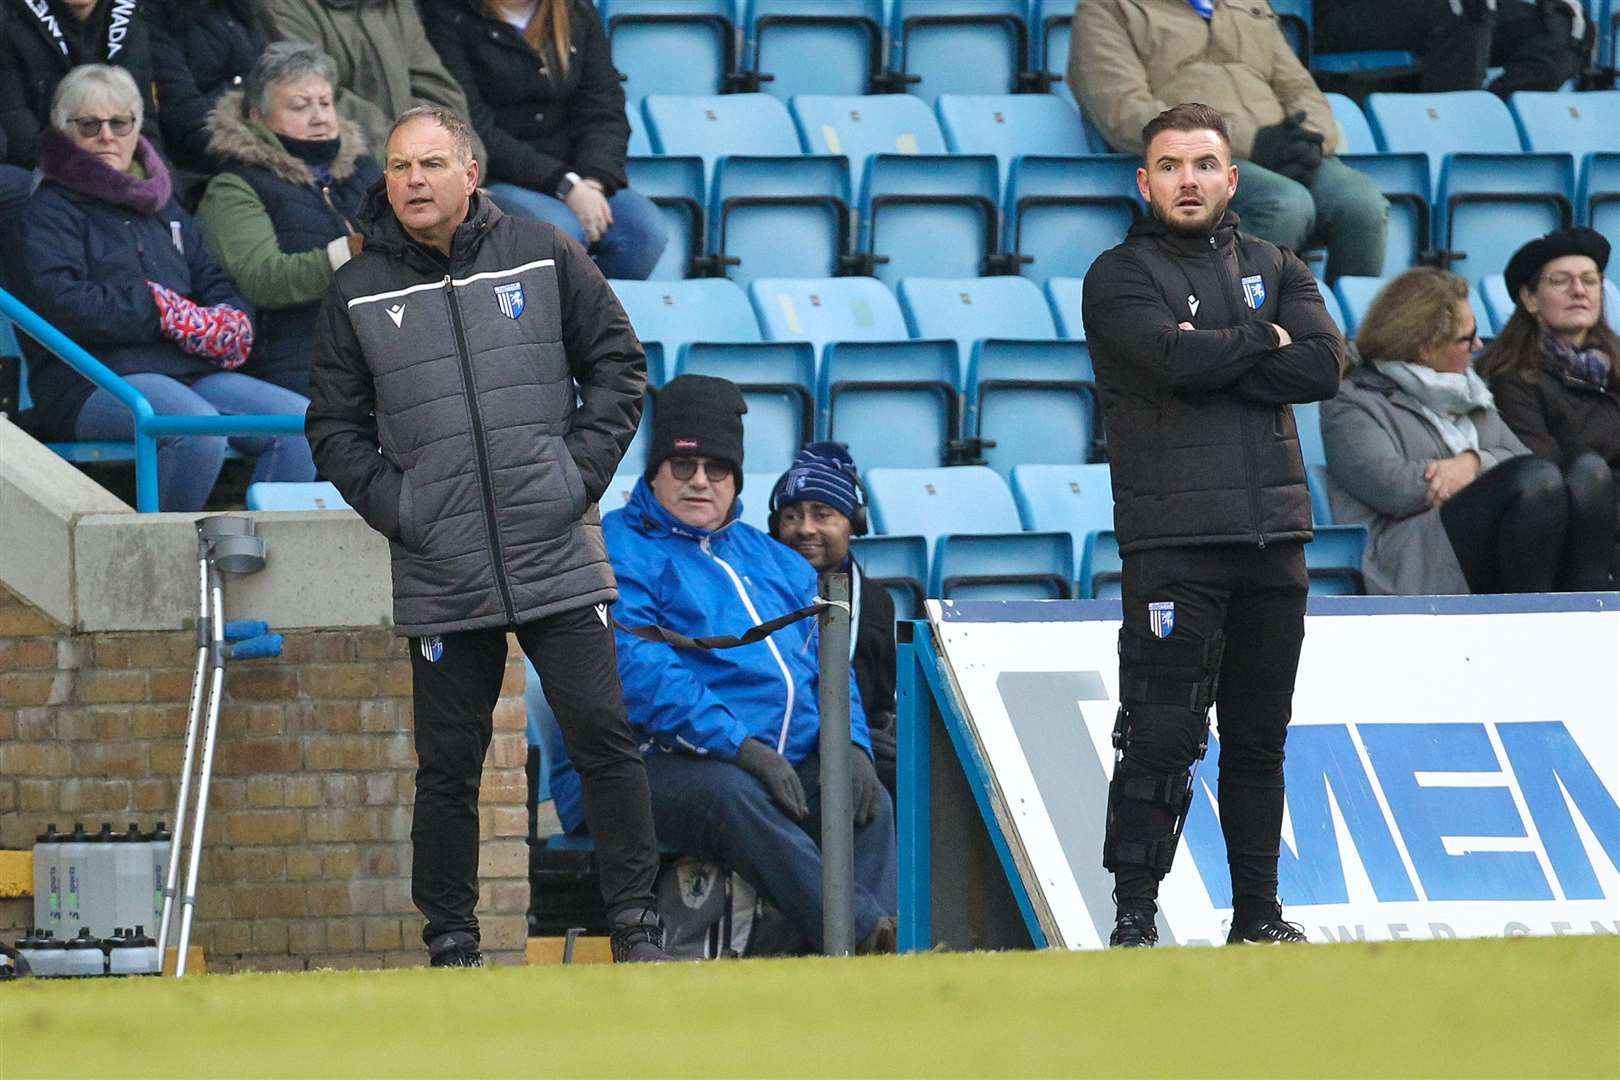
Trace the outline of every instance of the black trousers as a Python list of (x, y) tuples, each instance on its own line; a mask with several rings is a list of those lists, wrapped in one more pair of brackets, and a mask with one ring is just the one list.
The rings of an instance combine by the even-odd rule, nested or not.
[[(412, 898), (427, 921), (422, 935), (427, 943), (450, 930), (478, 934), (477, 917), (479, 839), (478, 798), (482, 767), (492, 736), (492, 714), (499, 697), (507, 657), (506, 628), (491, 628), (410, 640), (418, 765), (412, 833)], [(613, 634), (604, 607), (585, 607), (514, 627), (520, 646), (538, 671), (548, 701), (557, 716), (566, 749), (580, 773), (585, 812), (596, 847), (601, 886), (609, 917), (624, 909), (655, 906), (654, 888), (658, 859), (645, 766), (628, 724), (617, 668)]]
[[(1122, 598), (1124, 624), (1151, 633), (1150, 603), (1173, 603), (1173, 637), (1204, 641), (1222, 631), (1225, 637), (1216, 697), (1221, 749), (1218, 796), (1236, 909), (1240, 912), (1275, 903), (1284, 793), (1283, 759), (1295, 677), (1303, 641), (1307, 580), (1302, 544), (1294, 543), (1268, 546), (1235, 545), (1158, 548), (1126, 555), (1123, 565)], [(1142, 709), (1133, 720), (1125, 754), (1115, 769), (1125, 775), (1183, 777), (1198, 759), (1203, 727), (1201, 718), (1175, 716), (1169, 709)], [(1160, 874), (1148, 866), (1120, 865), (1115, 870), (1117, 903), (1124, 909), (1153, 910)], [(1128, 813), (1158, 815), (1158, 819), (1126, 824), (1132, 832), (1157, 836), (1168, 832), (1175, 816), (1163, 803), (1128, 802)]]
[(1428, 93), (1481, 88), (1491, 54), (1492, 20), (1483, 10), (1483, 2), (1474, 0), (1478, 17), (1471, 17), (1470, 4), (1463, 4), (1464, 14), (1455, 14), (1449, 0), (1317, 0), (1313, 14), (1313, 48), (1320, 53), (1393, 50), (1417, 52), (1423, 62), (1418, 89)]

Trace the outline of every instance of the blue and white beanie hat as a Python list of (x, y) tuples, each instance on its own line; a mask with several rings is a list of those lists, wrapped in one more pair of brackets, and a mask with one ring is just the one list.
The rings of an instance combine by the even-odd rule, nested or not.
[(774, 513), (794, 503), (812, 501), (821, 502), (852, 518), (859, 501), (854, 478), (854, 464), (846, 449), (841, 444), (830, 442), (817, 442), (804, 447), (797, 456), (792, 467), (779, 478), (772, 492), (771, 507)]

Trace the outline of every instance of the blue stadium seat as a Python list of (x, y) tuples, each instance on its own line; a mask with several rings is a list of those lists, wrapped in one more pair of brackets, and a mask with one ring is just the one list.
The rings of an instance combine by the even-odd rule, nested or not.
[(597, 504), (599, 515), (603, 518), (609, 513), (620, 509), (627, 503), (636, 484), (642, 475), (641, 470), (627, 470), (621, 462), (621, 470), (616, 473), (608, 487), (603, 493)]
[(600, 13), (609, 37), (614, 67), (627, 78), (624, 87), (628, 107), (633, 111), (646, 96), (656, 94), (713, 95), (732, 88), (735, 68), (733, 0), (600, 0)]
[(1051, 277), (1083, 277), (1097, 256), (1120, 243), (1144, 209), (1136, 194), (1135, 175), (1140, 160), (1128, 155), (1100, 155), (1067, 157), (1032, 154), (1015, 158), (1010, 169), (1004, 203), (1006, 230), (1004, 246), (1016, 263), (1018, 272), (1040, 284)]
[(790, 106), (807, 154), (845, 154), (849, 157), (853, 190), (858, 192), (860, 231), (857, 246), (865, 256), (861, 269), (892, 285), (905, 276), (967, 276), (990, 270), (999, 244), (997, 165), (989, 156), (948, 155), (934, 113), (916, 97), (899, 94), (841, 97), (801, 94)]
[(757, 88), (785, 101), (799, 94), (868, 94), (883, 85), (884, 4), (882, 0), (748, 0), (746, 22), (748, 44), (746, 69), (762, 81)]
[(1083, 277), (1054, 277), (1046, 280), (1045, 289), (1060, 337), (1083, 341), (1087, 339), (1083, 318)]
[(1311, 402), (1291, 405), (1303, 460), (1306, 466), (1325, 464), (1325, 451), (1321, 433), (1319, 403)]
[[(1072, 18), (1078, 0), (1030, 0), (1029, 28), (1032, 38), (1032, 67), (1052, 77), (1051, 92), (1074, 101), (1073, 93), (1066, 83), (1066, 71), (1072, 33)], [(1104, 152), (1103, 148), (1097, 148), (1095, 152)]]
[[(1307, 465), (1307, 479), (1311, 502), (1313, 526), (1332, 525), (1334, 522), (1328, 485), (1329, 484), (1326, 464)], [(1296, 412), (1296, 423), (1299, 418)]]
[(1342, 314), (1345, 320), (1347, 337), (1353, 337), (1362, 318), (1374, 298), (1384, 285), (1387, 279), (1345, 275), (1338, 278), (1332, 286), (1340, 302)]
[(1376, 140), (1361, 108), (1348, 96), (1338, 93), (1329, 93), (1325, 96), (1338, 123), (1342, 137), (1338, 150), (1339, 154), (1371, 154), (1380, 152)]
[(927, 543), (923, 537), (911, 535), (868, 535), (851, 538), (851, 552), (869, 581), (884, 584), (894, 601), (897, 620), (922, 617), (929, 576)]
[(905, 320), (893, 293), (876, 279), (863, 277), (755, 280), (749, 287), (749, 295), (766, 340), (805, 340), (814, 343), (819, 357), (826, 343), (836, 341), (898, 341), (908, 337)]
[(931, 104), (942, 94), (995, 94), (1044, 88), (1045, 80), (1029, 71), (1028, 31), (1025, 21), (1028, 0), (891, 0), (892, 67), (898, 84)]
[(978, 341), (989, 338), (1048, 340), (1058, 338), (1051, 312), (1039, 288), (1025, 278), (1003, 277), (955, 279), (910, 278), (901, 282), (897, 292), (910, 334), (922, 338), (952, 338), (958, 341), (964, 372)]
[(922, 536), (933, 551), (937, 536), (959, 533), (1017, 533), (1023, 530), (1011, 493), (1002, 477), (983, 465), (946, 468), (900, 469), (877, 468), (866, 471), (865, 480), (873, 526), (877, 532)]
[(825, 347), (817, 398), (820, 421), (818, 438), (846, 443), (853, 459), (863, 468), (926, 468), (944, 464), (949, 447), (959, 437), (960, 383), (955, 344), (948, 340), (901, 340), (884, 342), (836, 341)]
[(1332, 289), (1324, 280), (1317, 278), (1316, 282), (1318, 289), (1328, 312), (1342, 334), (1346, 328), (1345, 318), (1338, 299)]
[(619, 465), (620, 472), (638, 471), (644, 467), (648, 454), (647, 444), (650, 439), (654, 413), (656, 409), (656, 393), (650, 390), (643, 400), (643, 409), (637, 430)]
[[(769, 507), (769, 495), (781, 473), (787, 467), (773, 472), (757, 471), (744, 471), (743, 494), (738, 497), (741, 508), (738, 518), (743, 522), (762, 531), (768, 531)], [(748, 466), (756, 466), (760, 463), (748, 461)]]
[(702, 374), (728, 379), (741, 389), (749, 411), (743, 416), (745, 460), (749, 469), (783, 471), (790, 467), (797, 451), (813, 437), (815, 412), (811, 391), (815, 378), (814, 348), (806, 342), (696, 342), (680, 345), (673, 374)]
[(1532, 151), (1571, 153), (1578, 164), (1576, 211), (1578, 220), (1603, 232), (1614, 246), (1620, 246), (1620, 134), (1620, 90), (1572, 94), (1549, 92), (1515, 92), (1510, 103), (1525, 146)]
[(1432, 249), (1431, 174), (1428, 155), (1424, 153), (1374, 153), (1343, 153), (1338, 156), (1342, 163), (1362, 173), (1373, 181), (1390, 205), (1386, 234), (1386, 255), (1381, 276), (1391, 276), (1418, 263)]
[(1611, 277), (1606, 277), (1604, 284), (1604, 308), (1606, 320), (1612, 329), (1620, 334), (1620, 285)]
[(1116, 533), (1111, 529), (1086, 533), (1083, 542), (1083, 554), (1080, 575), (1081, 596), (1094, 598), (1117, 598), (1121, 596), (1123, 564)]
[(668, 242), (651, 276), (659, 280), (681, 279), (706, 266), (706, 186), (704, 161), (696, 155), (651, 155), (650, 147), (646, 156), (632, 156), (627, 159), (626, 172), (631, 186), (646, 196), (658, 206), (668, 234)]
[(1316, 525), (1313, 537), (1304, 550), (1309, 581), (1309, 592), (1313, 595), (1358, 595), (1365, 591), (1361, 568), (1368, 537), (1366, 527), (1359, 525)]
[(952, 534), (939, 537), (936, 547), (932, 593), (942, 599), (979, 599), (1016, 600), (1065, 599), (1074, 597), (1076, 576), (1070, 535), (1060, 532), (1023, 532), (992, 535)]
[(1092, 153), (1075, 105), (1055, 95), (953, 95), (942, 96), (935, 105), (946, 143), (952, 153), (994, 154), (999, 162), (1004, 187), (1014, 158), (1026, 154), (1045, 156), (1083, 156)]
[(847, 261), (851, 249), (848, 164), (842, 156), (790, 157), (729, 155), (718, 158), (713, 176), (710, 210), (710, 247), (727, 276), (743, 284), (760, 277), (828, 277), (849, 269)]
[(331, 482), (313, 481), (308, 483), (285, 482), (255, 482), (248, 485), (245, 501), (248, 510), (268, 511), (346, 510), (351, 508)]
[(1584, 168), (1577, 196), (1577, 205), (1583, 208), (1588, 225), (1604, 235), (1610, 242), (1612, 248), (1620, 250), (1620, 153), (1594, 154)]
[(1511, 316), (1515, 304), (1508, 291), (1503, 273), (1484, 275), (1479, 284), (1479, 289), (1489, 316), (1493, 331), (1498, 334)]
[(1271, 0), (1271, 5), (1281, 24), (1284, 33), (1296, 52), (1312, 71), (1336, 74), (1377, 73), (1382, 79), (1416, 71), (1419, 62), (1418, 55), (1408, 51), (1380, 50), (1322, 53), (1315, 49), (1312, 0)]
[[(712, 96), (650, 95), (642, 104), (654, 150), (660, 154), (695, 155), (704, 161), (707, 179), (712, 179), (716, 159), (731, 154), (759, 156), (798, 156), (801, 152), (799, 140), (786, 106), (774, 97), (758, 92)], [(664, 64), (674, 66), (666, 56)]]
[[(655, 387), (662, 386), (681, 346), (690, 341), (727, 342), (761, 340), (758, 324), (744, 290), (731, 281), (710, 278), (679, 281), (635, 281), (615, 280), (610, 282), (637, 335), (648, 350), (650, 383)], [(663, 361), (655, 366), (653, 358), (656, 351)]]
[(1287, 42), (1301, 61), (1308, 63), (1311, 51), (1312, 15), (1311, 0), (1271, 0), (1271, 6)]
[(1113, 499), (1109, 465), (1100, 464), (1018, 465), (1012, 471), (1012, 489), (1024, 528), (1031, 530), (1067, 532), (1071, 537), (1075, 564), (1081, 571), (1080, 580), (1085, 581), (1084, 543), (1088, 533), (1113, 529)]

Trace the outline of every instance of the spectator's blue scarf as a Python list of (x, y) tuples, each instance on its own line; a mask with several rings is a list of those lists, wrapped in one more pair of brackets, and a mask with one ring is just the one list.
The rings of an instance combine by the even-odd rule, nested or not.
[(1550, 332), (1542, 331), (1541, 342), (1544, 352), (1552, 359), (1554, 367), (1573, 379), (1601, 391), (1607, 388), (1611, 376), (1612, 366), (1611, 358), (1598, 348), (1578, 349)]
[(1189, 6), (1198, 14), (1207, 21), (1211, 20), (1213, 12), (1214, 0), (1188, 0)]

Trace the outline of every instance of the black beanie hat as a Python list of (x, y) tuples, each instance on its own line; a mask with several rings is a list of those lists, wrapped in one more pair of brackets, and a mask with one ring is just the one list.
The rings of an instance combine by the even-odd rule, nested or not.
[(1520, 288), (1532, 286), (1544, 266), (1555, 259), (1572, 255), (1584, 255), (1594, 259), (1600, 271), (1605, 270), (1610, 254), (1610, 243), (1603, 235), (1589, 228), (1575, 227), (1549, 233), (1522, 246), (1510, 259), (1504, 272), (1505, 283), (1510, 297), (1516, 306), (1522, 306)]
[(743, 425), (741, 417), (748, 410), (742, 395), (733, 382), (717, 377), (689, 374), (672, 379), (657, 393), (653, 408), (653, 425), (645, 475), (650, 480), (664, 460), (677, 456), (700, 457), (725, 461), (733, 467), (737, 491), (741, 492), (743, 481)]

